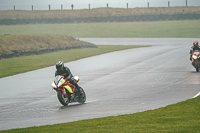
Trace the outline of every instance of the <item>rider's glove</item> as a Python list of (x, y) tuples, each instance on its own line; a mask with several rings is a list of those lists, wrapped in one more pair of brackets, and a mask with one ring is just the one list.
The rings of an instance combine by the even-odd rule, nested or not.
[(65, 82), (66, 80), (66, 82), (71, 80), (69, 79), (71, 78), (66, 78)]

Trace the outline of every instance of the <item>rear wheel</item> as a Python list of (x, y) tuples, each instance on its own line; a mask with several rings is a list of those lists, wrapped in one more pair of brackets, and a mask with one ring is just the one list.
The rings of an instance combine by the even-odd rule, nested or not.
[(65, 96), (64, 94), (63, 96), (63, 93), (60, 89), (57, 93), (58, 100), (59, 100), (62, 105), (67, 106), (68, 105), (70, 100), (68, 99), (70, 99), (67, 91)]
[(78, 101), (81, 105), (82, 104), (86, 101), (86, 95), (83, 89), (80, 87), (80, 89), (83, 93), (84, 94), (80, 97), (79, 97)]

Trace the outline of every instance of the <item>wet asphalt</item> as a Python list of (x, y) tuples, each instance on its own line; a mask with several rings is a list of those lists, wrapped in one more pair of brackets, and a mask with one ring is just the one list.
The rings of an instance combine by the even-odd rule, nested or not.
[(61, 105), (58, 100), (55, 91), (50, 87), (54, 79), (55, 66), (50, 67), (24, 73), (3, 78), (0, 79), (0, 130), (46, 125), (76, 121), (85, 119), (89, 119), (109, 116), (113, 116), (138, 112), (155, 109), (186, 100), (191, 98), (200, 92), (200, 73), (197, 73), (191, 65), (189, 58), (189, 50), (193, 41), (197, 40), (200, 41), (200, 38), (117, 38), (78, 38), (81, 40), (91, 42), (100, 45), (153, 45), (152, 47), (124, 50), (105, 54), (70, 62), (64, 64), (70, 68), (73, 75), (78, 75), (80, 79), (79, 84), (85, 91), (87, 96), (86, 103), (81, 105), (77, 103), (73, 103), (66, 107)]

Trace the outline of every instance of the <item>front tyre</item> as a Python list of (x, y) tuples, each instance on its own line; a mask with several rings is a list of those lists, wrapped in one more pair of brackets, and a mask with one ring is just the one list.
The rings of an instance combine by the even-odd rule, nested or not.
[(65, 97), (60, 89), (57, 93), (58, 100), (59, 100), (62, 105), (67, 106), (69, 103), (69, 98), (70, 100), (68, 93), (66, 93)]
[(199, 72), (199, 68), (197, 66), (196, 68), (196, 72)]
[(82, 104), (86, 101), (86, 95), (83, 89), (80, 87), (80, 89), (83, 93), (83, 95), (79, 97), (78, 101), (81, 105)]

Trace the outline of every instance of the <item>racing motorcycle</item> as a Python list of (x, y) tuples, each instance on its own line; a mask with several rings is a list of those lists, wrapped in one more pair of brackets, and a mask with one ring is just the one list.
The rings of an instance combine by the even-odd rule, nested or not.
[(199, 50), (195, 50), (192, 55), (192, 64), (195, 68), (197, 73), (198, 71), (199, 73), (200, 63), (200, 54)]
[[(70, 81), (65, 81), (64, 76), (63, 76), (57, 75), (59, 76), (56, 76), (54, 81), (51, 85), (53, 88), (57, 93), (58, 100), (59, 100), (62, 105), (66, 106), (70, 103), (75, 102), (79, 102), (77, 103), (83, 104), (86, 100), (86, 95), (83, 89), (80, 86), (80, 91), (81, 89), (83, 93), (84, 94), (80, 95), (77, 89), (74, 88), (76, 87), (69, 82)], [(78, 82), (80, 77), (76, 76), (74, 78), (76, 82)]]

